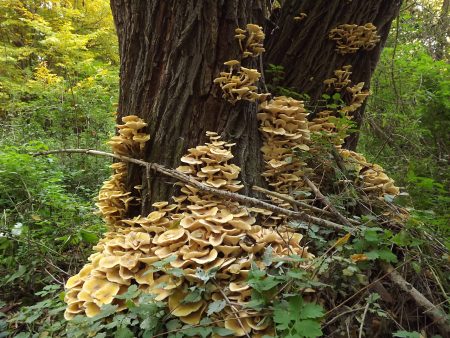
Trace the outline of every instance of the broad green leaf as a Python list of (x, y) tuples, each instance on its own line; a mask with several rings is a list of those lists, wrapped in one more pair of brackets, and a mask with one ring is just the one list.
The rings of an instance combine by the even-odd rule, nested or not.
[(297, 320), (294, 327), (299, 337), (313, 338), (322, 336), (323, 334), (320, 323), (317, 322), (309, 319), (298, 321)]
[(209, 304), (207, 311), (207, 315), (209, 316), (214, 313), (217, 313), (223, 310), (227, 304), (225, 300), (217, 300), (219, 301), (215, 301)]

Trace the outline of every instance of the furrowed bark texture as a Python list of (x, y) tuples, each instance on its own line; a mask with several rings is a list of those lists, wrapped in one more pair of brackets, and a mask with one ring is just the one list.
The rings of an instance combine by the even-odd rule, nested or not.
[[(146, 131), (152, 136), (147, 144), (143, 159), (150, 162), (157, 162), (175, 169), (188, 148), (205, 143), (205, 131), (216, 131), (226, 140), (238, 143), (233, 149), (235, 157), (234, 162), (242, 168), (241, 178), (246, 187), (244, 193), (252, 195), (251, 184), (263, 184), (260, 175), (263, 161), (260, 152), (261, 142), (258, 132), (255, 103), (240, 102), (233, 106), (223, 99), (220, 88), (212, 82), (219, 72), (225, 70), (224, 62), (231, 59), (238, 59), (241, 52), (233, 36), (235, 27), (244, 27), (248, 23), (263, 23), (263, 9), (262, 0), (239, 1), (235, 0), (203, 1), (111, 0), (111, 6), (119, 39), (121, 64), (120, 75), (120, 94), (118, 110), (118, 121), (124, 116), (134, 114), (144, 119), (149, 125)], [(154, 201), (169, 199), (173, 191), (173, 185), (167, 183), (167, 178), (158, 177), (147, 180), (141, 168), (133, 167), (129, 171), (129, 188), (142, 180), (144, 187), (143, 213), (147, 212)]]
[[(392, 21), (397, 16), (402, 0), (366, 0), (362, 1), (350, 0), (286, 0), (278, 13), (274, 13), (273, 17), (266, 30), (266, 44), (265, 65), (271, 64), (282, 65), (285, 70), (284, 86), (293, 88), (300, 93), (306, 93), (311, 97), (312, 109), (325, 91), (323, 80), (333, 77), (333, 71), (347, 64), (352, 65), (352, 78), (353, 83), (365, 82), (365, 88), (369, 88), (371, 77), (379, 59), (381, 51), (386, 41)], [(335, 50), (336, 43), (328, 38), (330, 30), (341, 24), (354, 24), (363, 25), (370, 22), (374, 23), (382, 40), (370, 51), (360, 50), (352, 54), (339, 55)], [(359, 127), (361, 123), (364, 109), (364, 105), (354, 113), (354, 119)], [(347, 148), (356, 148), (357, 134), (353, 134), (347, 141)], [(293, 20), (301, 13), (306, 13), (307, 17), (300, 21)]]

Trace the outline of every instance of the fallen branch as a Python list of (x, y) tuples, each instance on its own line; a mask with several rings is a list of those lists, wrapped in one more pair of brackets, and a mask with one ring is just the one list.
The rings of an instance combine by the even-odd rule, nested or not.
[[(272, 191), (262, 188), (258, 186), (254, 186), (253, 185), (252, 190), (266, 194), (266, 195), (270, 195), (277, 198), (285, 201), (291, 204), (292, 205), (296, 205), (301, 207), (306, 208), (317, 213), (323, 214), (329, 216), (333, 216), (334, 214), (333, 213), (328, 211), (308, 204), (294, 199), (289, 196)], [(360, 221), (348, 219), (348, 223), (349, 222), (356, 225), (360, 225)]]
[(346, 225), (350, 225), (351, 221), (341, 214), (331, 203), (326, 196), (325, 197), (311, 180), (309, 180), (306, 176), (302, 178), (313, 191), (315, 195), (321, 202), (327, 206), (331, 213), (333, 213), (342, 223)]
[(353, 233), (354, 229), (344, 225), (306, 214), (305, 212), (297, 212), (276, 206), (251, 197), (213, 188), (198, 181), (194, 177), (190, 176), (156, 163), (152, 163), (129, 157), (97, 150), (85, 149), (60, 149), (55, 150), (33, 153), (32, 156), (39, 156), (63, 153), (77, 153), (102, 156), (115, 158), (121, 161), (133, 163), (155, 171), (162, 174), (176, 179), (179, 181), (192, 186), (204, 192), (208, 193), (241, 203), (243, 205), (265, 209), (288, 217), (294, 220), (300, 220), (305, 222)]
[(427, 315), (438, 325), (444, 336), (448, 336), (450, 333), (450, 325), (448, 317), (444, 311), (438, 306), (432, 303), (421, 293), (402, 277), (400, 273), (391, 265), (386, 263), (382, 263), (381, 265), (384, 271), (389, 274), (389, 277), (393, 283), (400, 287), (404, 291), (411, 296), (418, 305), (425, 309), (424, 313)]

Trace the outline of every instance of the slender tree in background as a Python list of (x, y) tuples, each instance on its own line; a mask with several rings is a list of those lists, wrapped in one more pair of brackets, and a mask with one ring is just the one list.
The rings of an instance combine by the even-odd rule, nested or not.
[[(121, 64), (120, 75), (121, 79), (118, 118), (132, 114), (142, 117), (149, 124), (148, 131), (152, 137), (145, 150), (145, 160), (160, 163), (173, 168), (178, 166), (180, 158), (188, 148), (205, 142), (205, 131), (218, 131), (225, 139), (238, 143), (234, 149), (235, 163), (242, 168), (241, 178), (245, 186), (245, 193), (251, 195), (251, 184), (263, 185), (261, 178), (262, 161), (259, 149), (261, 144), (256, 117), (257, 103), (239, 102), (233, 105), (222, 99), (221, 89), (212, 82), (224, 68), (223, 61), (238, 58), (240, 50), (233, 36), (236, 27), (243, 27), (248, 23), (259, 24), (265, 28), (266, 38), (266, 52), (262, 63), (283, 65), (286, 76), (283, 84), (311, 97), (310, 105), (319, 100), (324, 89), (323, 81), (331, 76), (335, 70), (344, 65), (352, 64), (352, 79), (354, 83), (364, 82), (367, 89), (392, 21), (399, 11), (400, 0), (334, 1), (283, 1), (281, 7), (274, 8), (272, 3), (259, 0), (243, 1), (162, 1), (110, 0), (119, 39)], [(340, 55), (335, 52), (336, 45), (328, 36), (331, 29), (346, 23), (362, 25), (372, 22), (376, 27), (381, 40), (372, 50)], [(144, 189), (143, 213), (147, 211), (152, 202), (167, 199), (171, 194), (173, 188), (165, 178), (153, 177)], [(145, 174), (139, 167), (129, 170), (129, 187), (133, 187)], [(356, 114), (356, 121), (360, 124), (364, 105)], [(251, 68), (259, 68), (259, 62), (248, 61)], [(307, 14), (303, 20), (293, 20), (301, 13)], [(349, 144), (355, 147), (356, 137)]]

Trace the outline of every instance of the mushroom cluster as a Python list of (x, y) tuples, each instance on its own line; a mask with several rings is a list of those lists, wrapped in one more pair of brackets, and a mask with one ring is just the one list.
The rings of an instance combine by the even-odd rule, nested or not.
[(106, 142), (111, 146), (113, 153), (120, 155), (128, 155), (136, 154), (143, 149), (146, 142), (150, 139), (150, 135), (139, 131), (148, 125), (140, 118), (134, 115), (130, 115), (122, 118), (124, 124), (120, 125), (117, 125), (118, 132), (118, 136), (113, 136), (110, 141)]
[(384, 200), (385, 195), (397, 196), (400, 191), (398, 187), (394, 185), (394, 180), (386, 175), (383, 168), (376, 164), (369, 163), (363, 155), (346, 149), (340, 149), (339, 151), (342, 157), (348, 164), (358, 175), (362, 180), (362, 190), (367, 194), (375, 196), (379, 199)]
[[(65, 300), (69, 304), (64, 315), (69, 320), (79, 313), (92, 317), (99, 313), (103, 304), (117, 304), (117, 312), (126, 309), (124, 302), (114, 297), (125, 292), (130, 285), (136, 285), (144, 292), (154, 295), (156, 301), (166, 302), (170, 313), (189, 325), (198, 324), (206, 314), (206, 308), (210, 302), (221, 300), (234, 303), (233, 308), (229, 304), (221, 311), (210, 316), (222, 326), (233, 331), (235, 336), (249, 335), (259, 337), (273, 333), (273, 324), (268, 317), (257, 316), (257, 312), (245, 307), (251, 296), (251, 289), (246, 281), (252, 264), (262, 269), (268, 269), (261, 257), (269, 246), (274, 257), (281, 257), (293, 254), (309, 259), (313, 257), (300, 243), (302, 235), (283, 229), (266, 228), (256, 224), (255, 213), (272, 214), (268, 211), (252, 208), (245, 208), (236, 203), (202, 192), (187, 184), (181, 184), (181, 195), (173, 198), (176, 203), (158, 202), (153, 204), (155, 210), (145, 217), (141, 216), (119, 221), (122, 226), (107, 233), (94, 248), (97, 252), (89, 258), (89, 263), (76, 275), (70, 278), (66, 284), (67, 291)], [(176, 169), (193, 176), (203, 183), (212, 187), (235, 192), (243, 187), (238, 179), (240, 168), (228, 162), (233, 158), (231, 151), (233, 144), (222, 141), (216, 133), (208, 132), (210, 142), (188, 150), (188, 154), (180, 159), (184, 164)], [(188, 288), (198, 284), (207, 289), (201, 300), (189, 303), (184, 302)], [(209, 271), (216, 270), (214, 282), (206, 284), (198, 275), (198, 271)], [(288, 116), (294, 116), (296, 121), (305, 117), (294, 113), (304, 109), (300, 105), (286, 99), (297, 109), (283, 112)], [(152, 264), (169, 257), (173, 258), (168, 262), (169, 268), (162, 271), (154, 268)], [(183, 275), (179, 278), (169, 273), (170, 268), (182, 269)], [(239, 309), (239, 320), (235, 314), (235, 308)], [(308, 138), (302, 134), (300, 138)]]
[(330, 141), (336, 146), (339, 147), (343, 144), (344, 140), (347, 135), (347, 129), (349, 128), (350, 124), (341, 123), (338, 129), (335, 122), (339, 116), (344, 118), (351, 119), (350, 113), (355, 112), (363, 103), (369, 95), (369, 91), (367, 89), (363, 89), (364, 85), (364, 81), (352, 86), (350, 86), (352, 82), (350, 78), (351, 72), (351, 65), (346, 65), (334, 71), (334, 77), (324, 80), (326, 87), (327, 93), (341, 93), (342, 98), (345, 102), (345, 106), (338, 109), (332, 110), (328, 109), (318, 112), (315, 116), (309, 123), (309, 130), (312, 132), (325, 134)]
[(347, 87), (351, 82), (350, 77), (352, 73), (350, 70), (352, 66), (350, 65), (346, 65), (339, 69), (335, 70), (334, 73), (335, 77), (333, 77), (329, 79), (324, 80), (323, 82), (326, 86), (327, 91), (332, 90), (336, 92), (341, 92), (343, 88)]
[[(310, 132), (308, 128), (307, 113), (302, 102), (288, 97), (281, 96), (275, 97), (270, 101), (260, 104), (257, 117), (260, 122), (260, 131), (263, 137), (264, 144), (261, 149), (265, 163), (265, 169), (262, 175), (273, 190), (281, 194), (291, 195), (293, 191), (305, 190), (305, 185), (301, 177), (304, 175), (307, 170), (306, 164), (298, 156), (294, 156), (294, 151), (309, 151), (308, 143), (310, 138)], [(275, 197), (269, 197), (276, 203), (285, 208), (291, 208), (290, 204)], [(278, 216), (271, 216), (270, 218), (277, 220)]]
[[(111, 227), (115, 227), (120, 226), (120, 222), (124, 217), (128, 209), (129, 204), (135, 199), (131, 195), (125, 188), (125, 184), (127, 173), (127, 165), (123, 162), (117, 162), (110, 165), (114, 172), (110, 179), (104, 182), (102, 187), (99, 192), (97, 207), (105, 222)], [(123, 155), (136, 155), (142, 150), (145, 144), (151, 137), (140, 130), (148, 125), (140, 118), (134, 115), (122, 117), (123, 125), (117, 125), (118, 135), (112, 137), (108, 143), (111, 147), (114, 154)]]
[(231, 103), (235, 103), (240, 100), (245, 100), (254, 102), (255, 100), (264, 101), (269, 94), (261, 94), (256, 92), (258, 88), (255, 84), (259, 81), (261, 74), (255, 69), (242, 67), (239, 61), (235, 60), (229, 60), (223, 64), (229, 67), (229, 72), (220, 72), (220, 76), (213, 80), (215, 84), (219, 84), (223, 92), (223, 97)]
[(341, 54), (355, 53), (361, 48), (365, 50), (370, 50), (374, 48), (376, 44), (380, 41), (380, 37), (377, 33), (376, 27), (371, 23), (366, 23), (365, 25), (345, 24), (340, 25), (330, 31), (329, 38), (332, 40), (336, 41), (336, 51)]
[(236, 28), (234, 33), (236, 33), (235, 38), (238, 39), (239, 45), (241, 50), (243, 54), (243, 58), (250, 57), (256, 57), (265, 51), (263, 43), (265, 36), (261, 26), (254, 24), (247, 24), (246, 29)]
[(351, 112), (355, 112), (356, 110), (360, 108), (363, 103), (369, 95), (369, 90), (365, 89), (363, 89), (365, 83), (361, 82), (351, 87), (346, 88), (347, 92), (351, 94), (351, 99), (349, 103), (344, 107), (340, 110), (342, 112), (346, 114)]
[[(258, 93), (256, 84), (262, 75), (255, 69), (242, 67), (240, 61), (236, 60), (229, 60), (223, 64), (229, 67), (229, 72), (220, 72), (220, 76), (214, 79), (214, 83), (220, 85), (223, 92), (223, 97), (233, 104), (240, 100), (245, 100), (253, 102), (257, 100), (261, 102), (265, 101), (271, 95), (268, 93)], [(243, 53), (243, 58), (250, 57), (256, 57), (264, 52), (263, 41), (265, 36), (260, 26), (253, 24), (247, 24), (246, 30), (237, 27), (235, 36), (238, 40), (240, 48)]]
[[(336, 112), (331, 110), (324, 110), (317, 113), (315, 117), (309, 122), (309, 129), (311, 133), (320, 134), (324, 136), (333, 144), (337, 147), (339, 147), (344, 143), (344, 139), (347, 135), (344, 129), (345, 128), (343, 124), (340, 124), (338, 129), (335, 123), (337, 119), (336, 116)], [(315, 149), (315, 145), (310, 146)]]

